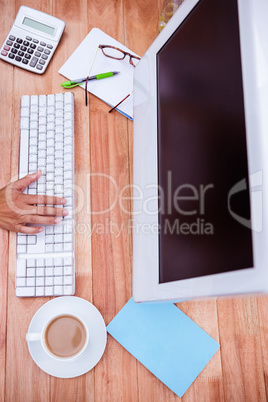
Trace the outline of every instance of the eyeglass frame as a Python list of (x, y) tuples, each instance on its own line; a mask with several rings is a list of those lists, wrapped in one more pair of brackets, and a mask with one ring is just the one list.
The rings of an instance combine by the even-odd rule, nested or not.
[[(128, 56), (130, 57), (129, 62), (134, 68), (136, 67), (133, 62), (132, 59), (134, 58), (138, 60), (142, 59), (138, 56), (136, 56), (128, 52), (126, 52), (119, 48), (109, 45), (101, 45), (101, 44), (97, 47), (101, 49), (103, 54), (107, 57), (117, 60), (121, 60), (125, 59), (126, 56)], [(106, 48), (111, 48), (120, 51), (123, 55), (123, 57), (121, 58), (114, 57), (106, 54), (105, 53), (103, 49), (105, 49)]]

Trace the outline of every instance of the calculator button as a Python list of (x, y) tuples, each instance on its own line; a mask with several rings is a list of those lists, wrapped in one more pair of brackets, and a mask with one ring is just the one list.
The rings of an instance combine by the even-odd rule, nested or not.
[(48, 43), (47, 48), (52, 49), (53, 47), (53, 46), (49, 44)]
[(26, 39), (29, 41), (33, 40), (32, 39), (31, 37), (27, 36), (26, 35)]
[(20, 47), (21, 46), (17, 43), (14, 43), (14, 48), (19, 49)]
[(39, 70), (42, 70), (43, 68), (43, 66), (39, 64), (35, 67)]
[(6, 45), (4, 46), (4, 50), (9, 51), (10, 49), (10, 47)]
[(45, 60), (41, 59), (40, 58), (39, 62), (42, 66), (43, 65), (45, 64)]
[(44, 52), (45, 54), (49, 55), (50, 54), (50, 50), (45, 49)]
[(27, 49), (27, 47), (23, 46), (21, 46), (21, 51), (25, 52)]
[(22, 61), (22, 63), (27, 64), (28, 64), (29, 60), (28, 60), (24, 58)]
[(12, 42), (13, 41), (15, 40), (15, 36), (11, 35), (10, 34), (9, 38)]
[(8, 52), (4, 50), (2, 50), (1, 53), (1, 55), (6, 56), (7, 56)]
[(12, 53), (9, 53), (8, 57), (12, 59), (16, 58), (14, 57), (16, 56)]
[(12, 46), (13, 42), (9, 40), (8, 39), (6, 43), (8, 46)]
[(35, 67), (38, 60), (36, 57), (33, 57), (30, 63), (31, 68), (32, 67)]
[(30, 59), (31, 57), (31, 55), (27, 53), (26, 52), (25, 57), (26, 59)]
[(32, 43), (31, 45), (30, 43), (30, 48), (35, 49), (36, 47), (36, 45)]
[(41, 53), (37, 51), (36, 50), (35, 55), (36, 57), (40, 57), (41, 55)]
[(48, 58), (48, 56), (44, 54), (42, 55), (42, 59), (47, 60)]
[(11, 50), (12, 53), (16, 54), (17, 52), (17, 50), (13, 48)]
[(41, 47), (42, 46), (46, 46), (46, 43), (42, 42), (40, 42)]
[(24, 56), (24, 52), (20, 51), (18, 52), (18, 56), (24, 57), (22, 56)]
[(16, 61), (20, 62), (22, 60), (21, 57), (17, 56), (15, 58)]
[(37, 49), (39, 52), (43, 52), (44, 49), (42, 49), (44, 48), (39, 46)]
[(22, 39), (18, 38), (16, 40), (17, 43), (21, 44), (23, 41)]
[(28, 48), (27, 51), (29, 54), (33, 54), (33, 49)]
[(40, 42), (36, 39), (33, 39), (33, 42), (37, 44), (38, 43)]
[(29, 46), (29, 42), (28, 41), (24, 41), (23, 44), (23, 45), (28, 46)]

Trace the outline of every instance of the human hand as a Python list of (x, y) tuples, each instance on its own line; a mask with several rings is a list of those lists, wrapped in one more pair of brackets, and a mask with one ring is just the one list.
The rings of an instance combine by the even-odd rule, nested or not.
[[(24, 189), (31, 183), (39, 179), (42, 173), (40, 169), (39, 171), (33, 174), (30, 174), (17, 181), (10, 184), (0, 190), (0, 227), (7, 230), (29, 234), (35, 234), (43, 231), (44, 229), (42, 225), (54, 225), (60, 223), (62, 217), (68, 215), (68, 211), (61, 208), (45, 205), (62, 205), (66, 203), (65, 198), (42, 195), (33, 195), (23, 194)], [(41, 225), (36, 227), (31, 226), (27, 226), (27, 224), (34, 224)]]

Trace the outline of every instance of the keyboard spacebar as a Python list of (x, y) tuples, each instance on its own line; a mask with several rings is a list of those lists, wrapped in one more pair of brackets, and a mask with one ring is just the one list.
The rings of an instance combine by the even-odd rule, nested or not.
[(43, 232), (39, 233), (36, 237), (37, 241), (35, 245), (29, 245), (28, 243), (27, 249), (27, 253), (34, 254), (34, 253), (38, 254), (45, 253), (45, 229)]

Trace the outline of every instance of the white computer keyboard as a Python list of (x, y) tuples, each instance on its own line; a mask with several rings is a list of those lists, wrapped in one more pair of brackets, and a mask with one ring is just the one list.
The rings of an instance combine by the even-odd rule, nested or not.
[(64, 197), (67, 201), (64, 207), (69, 213), (60, 223), (54, 226), (46, 226), (44, 231), (36, 235), (17, 234), (16, 296), (22, 297), (68, 295), (73, 295), (75, 291), (74, 229), (74, 217), (73, 213), (74, 205), (74, 94), (69, 92), (64, 94), (32, 96), (21, 96), (20, 140), (19, 165), (19, 178), (41, 169), (43, 173), (39, 180), (31, 184), (24, 192), (31, 194), (44, 194), (53, 196)]

